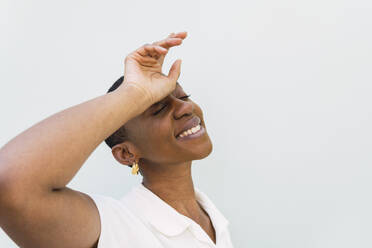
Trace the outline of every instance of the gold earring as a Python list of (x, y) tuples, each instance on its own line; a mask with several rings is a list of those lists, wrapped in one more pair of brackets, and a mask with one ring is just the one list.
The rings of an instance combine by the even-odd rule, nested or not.
[(138, 171), (139, 169), (138, 164), (135, 160), (132, 166), (132, 172), (130, 172), (134, 175), (138, 175)]

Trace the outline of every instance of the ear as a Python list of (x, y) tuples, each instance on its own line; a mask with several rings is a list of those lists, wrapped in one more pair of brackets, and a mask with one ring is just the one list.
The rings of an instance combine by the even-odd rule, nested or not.
[(112, 147), (112, 153), (116, 160), (120, 163), (124, 165), (130, 166), (136, 161), (138, 162), (139, 157), (139, 153), (137, 149), (134, 145), (134, 144), (128, 141), (123, 142)]

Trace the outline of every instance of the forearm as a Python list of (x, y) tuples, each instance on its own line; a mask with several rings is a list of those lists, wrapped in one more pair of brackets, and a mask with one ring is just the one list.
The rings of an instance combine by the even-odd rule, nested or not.
[(22, 188), (30, 190), (34, 188), (43, 189), (54, 189), (61, 188), (67, 185), (78, 171), (89, 156), (101, 142), (129, 120), (142, 112), (141, 103), (145, 104), (145, 100), (137, 95), (132, 89), (121, 90), (120, 88), (115, 91), (95, 98), (69, 108), (55, 114), (41, 121), (23, 132), (8, 142), (5, 146), (0, 149), (0, 180), (12, 183)]

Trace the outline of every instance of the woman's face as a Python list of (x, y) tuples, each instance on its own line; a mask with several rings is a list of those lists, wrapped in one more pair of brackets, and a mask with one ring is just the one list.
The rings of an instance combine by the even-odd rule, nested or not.
[[(184, 98), (188, 95), (177, 82), (176, 89), (169, 95), (159, 102), (154, 104), (142, 113), (129, 121), (125, 125), (129, 139), (141, 153), (139, 157), (153, 164), (176, 164), (201, 159), (209, 155), (212, 151), (212, 143), (207, 133), (201, 108), (189, 98)], [(198, 125), (200, 123), (201, 129), (195, 133), (187, 136), (181, 137), (178, 135), (183, 131)]]

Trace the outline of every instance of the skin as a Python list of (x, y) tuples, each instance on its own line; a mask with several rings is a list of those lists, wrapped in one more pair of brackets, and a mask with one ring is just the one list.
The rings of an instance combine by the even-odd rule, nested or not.
[[(198, 105), (190, 99), (186, 101), (179, 99), (186, 95), (180, 84), (176, 84), (175, 88), (170, 93), (153, 95), (155, 91), (164, 91), (166, 87), (154, 89), (147, 93), (154, 103), (145, 112), (129, 121), (125, 126), (129, 134), (129, 140), (112, 148), (112, 152), (117, 161), (124, 165), (130, 165), (136, 161), (139, 165), (139, 170), (143, 177), (143, 184), (180, 213), (192, 219), (202, 227), (215, 243), (215, 231), (208, 215), (196, 201), (191, 172), (191, 164), (193, 160), (201, 159), (209, 155), (212, 150), (212, 144), (207, 132), (203, 136), (193, 140), (179, 142), (174, 136), (175, 132), (180, 131), (186, 121), (197, 115), (201, 120), (201, 124), (206, 130), (202, 111)], [(147, 49), (147, 51), (141, 51), (139, 55), (148, 56), (146, 60), (138, 60), (143, 69), (152, 75), (146, 77), (146, 81), (141, 78), (139, 73), (125, 73), (124, 84), (134, 82), (138, 86), (137, 82), (149, 82), (148, 78), (160, 79), (151, 85), (160, 85), (167, 78), (161, 71), (162, 66), (166, 52), (159, 49)], [(181, 44), (182, 40), (186, 38), (187, 32), (172, 33), (164, 40), (152, 43), (167, 49), (172, 46)], [(127, 63), (126, 68), (131, 72), (137, 72), (132, 67), (138, 68), (138, 64)], [(157, 116), (151, 115), (165, 105), (167, 105)]]
[[(114, 157), (122, 164), (132, 164), (135, 158), (140, 161), (140, 171), (144, 177), (143, 184), (158, 195), (179, 212), (195, 220), (210, 236), (214, 241), (214, 230), (207, 215), (195, 201), (191, 175), (191, 161), (205, 157), (212, 151), (212, 145), (207, 135), (186, 143), (177, 142), (171, 135), (189, 118), (197, 114), (202, 120), (202, 110), (190, 100), (178, 99), (184, 93), (181, 88), (177, 88), (176, 83), (180, 73), (180, 60), (175, 61), (169, 71), (168, 75), (162, 74), (161, 70), (164, 58), (170, 48), (181, 44), (187, 34), (183, 32), (171, 34), (163, 40), (142, 46), (131, 53), (125, 59), (125, 82), (116, 90), (63, 110), (35, 124), (12, 139), (0, 149), (0, 226), (18, 246), (30, 248), (62, 248), (68, 247), (85, 248), (96, 247), (99, 238), (101, 225), (98, 210), (93, 200), (85, 193), (66, 187), (93, 151), (104, 140), (123, 125), (129, 126), (130, 140), (112, 148)], [(160, 101), (165, 101), (169, 105), (156, 117), (148, 115), (152, 105)]]
[[(202, 227), (215, 243), (215, 231), (208, 215), (201, 207), (196, 200), (191, 171), (192, 161), (202, 159), (208, 156), (212, 151), (212, 143), (207, 133), (200, 137), (184, 141), (177, 140), (175, 134), (182, 130), (185, 122), (194, 116), (198, 116), (201, 120), (201, 125), (206, 129), (201, 108), (195, 102), (190, 99), (186, 100), (181, 99), (186, 93), (178, 83), (176, 89), (159, 103), (160, 106), (154, 105), (149, 108), (142, 114), (129, 121), (125, 126), (129, 136), (129, 140), (117, 145), (112, 148), (112, 152), (117, 161), (124, 165), (132, 165), (135, 160), (139, 165), (139, 171), (143, 178), (142, 182), (145, 186), (180, 213), (192, 219)], [(156, 115), (152, 115), (164, 106), (167, 106)]]

